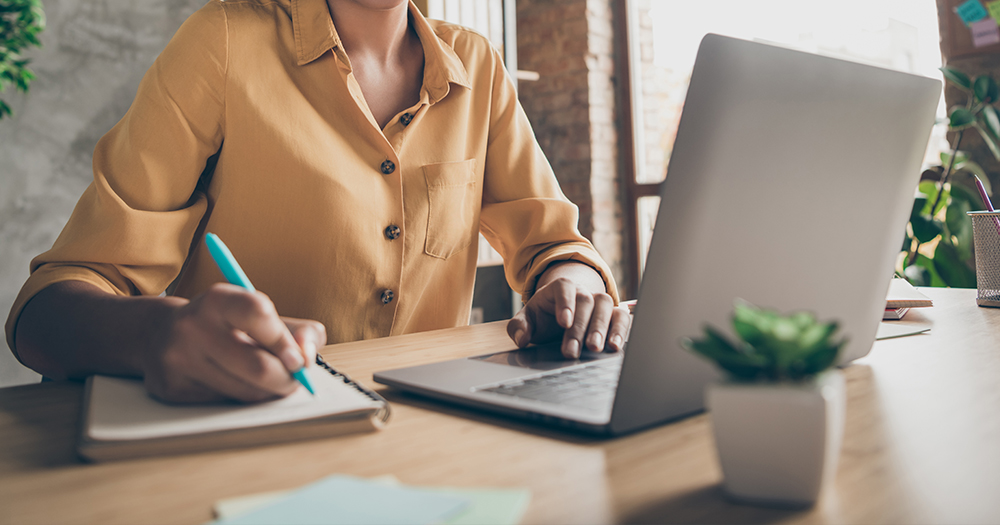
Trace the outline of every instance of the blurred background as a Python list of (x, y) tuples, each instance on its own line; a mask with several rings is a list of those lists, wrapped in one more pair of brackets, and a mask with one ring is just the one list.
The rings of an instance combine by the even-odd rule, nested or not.
[[(567, 195), (581, 208), (580, 231), (591, 239), (613, 267), (624, 298), (635, 297), (658, 203), (658, 185), (665, 175), (699, 39), (711, 32), (780, 45), (938, 78), (943, 56), (973, 73), (998, 71), (999, 44), (976, 47), (954, 9), (959, 2), (952, 0), (773, 0), (700, 2), (689, 0), (424, 0), (415, 2), (426, 15), (471, 27), (486, 36), (503, 52), (509, 71), (518, 80), (521, 101)], [(52, 244), (91, 177), (91, 157), (96, 141), (122, 117), (131, 102), (140, 79), (181, 23), (205, 2), (201, 0), (48, 0), (43, 4), (48, 26), (40, 33), (41, 47), (25, 51), (36, 77), (26, 94), (9, 88), (0, 95), (14, 113), (0, 120), (0, 308), (6, 313), (28, 273), (29, 260)], [(519, 306), (519, 298), (506, 287), (497, 255), (483, 242), (472, 322), (506, 319)], [(38, 376), (17, 364), (10, 352), (0, 350), (0, 387), (36, 381)], [(945, 102), (941, 100), (941, 123), (933, 132), (925, 161), (929, 166), (940, 162), (940, 152), (948, 150)], [(970, 138), (969, 148), (995, 181), (997, 163)]]

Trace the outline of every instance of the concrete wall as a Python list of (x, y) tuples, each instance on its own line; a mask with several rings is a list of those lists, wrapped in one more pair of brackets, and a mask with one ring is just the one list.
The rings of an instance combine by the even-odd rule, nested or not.
[[(123, 116), (133, 98), (140, 79), (181, 23), (205, 2), (201, 0), (45, 0), (48, 27), (42, 34), (43, 49), (32, 52), (32, 68), (38, 76), (27, 96), (8, 91), (2, 96), (14, 109), (15, 117), (0, 120), (0, 306), (4, 319), (27, 274), (30, 259), (51, 246), (91, 177), (91, 155), (98, 139)], [(39, 376), (20, 366), (6, 348), (0, 348), (0, 387), (37, 381)]]

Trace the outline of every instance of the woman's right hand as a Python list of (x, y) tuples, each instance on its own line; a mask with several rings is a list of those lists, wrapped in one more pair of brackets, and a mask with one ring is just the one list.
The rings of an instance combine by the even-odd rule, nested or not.
[(323, 325), (315, 321), (280, 318), (267, 295), (227, 284), (215, 284), (204, 293), (188, 301), (173, 297), (163, 298), (173, 303), (174, 311), (154, 332), (152, 340), (141, 358), (141, 365), (147, 390), (155, 397), (167, 402), (182, 403), (208, 402), (229, 399), (247, 402), (256, 402), (288, 395), (297, 389), (299, 384), (290, 373), (315, 360), (316, 348), (326, 344), (326, 334)]

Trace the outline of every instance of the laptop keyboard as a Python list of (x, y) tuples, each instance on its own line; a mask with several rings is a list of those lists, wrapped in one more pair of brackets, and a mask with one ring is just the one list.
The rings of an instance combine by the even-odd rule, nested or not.
[(477, 392), (488, 392), (501, 395), (564, 405), (596, 411), (609, 411), (614, 399), (622, 361), (620, 358), (608, 358), (594, 361), (581, 366), (555, 370), (544, 374), (476, 388)]

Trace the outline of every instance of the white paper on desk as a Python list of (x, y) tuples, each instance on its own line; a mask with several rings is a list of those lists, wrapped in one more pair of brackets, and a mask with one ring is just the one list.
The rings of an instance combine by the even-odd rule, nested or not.
[(877, 332), (876, 340), (881, 340), (914, 335), (930, 331), (931, 327), (924, 325), (920, 325), (898, 324), (898, 321), (893, 321), (889, 322), (881, 322)]
[(380, 406), (376, 402), (345, 383), (339, 378), (322, 370), (308, 369), (310, 380), (317, 394), (313, 397), (302, 387), (288, 397), (259, 404), (170, 405), (159, 402), (149, 396), (140, 380), (100, 376), (94, 376), (90, 394), (87, 435), (90, 439), (102, 441), (135, 440), (197, 434), (293, 422), (337, 414), (347, 414)]

